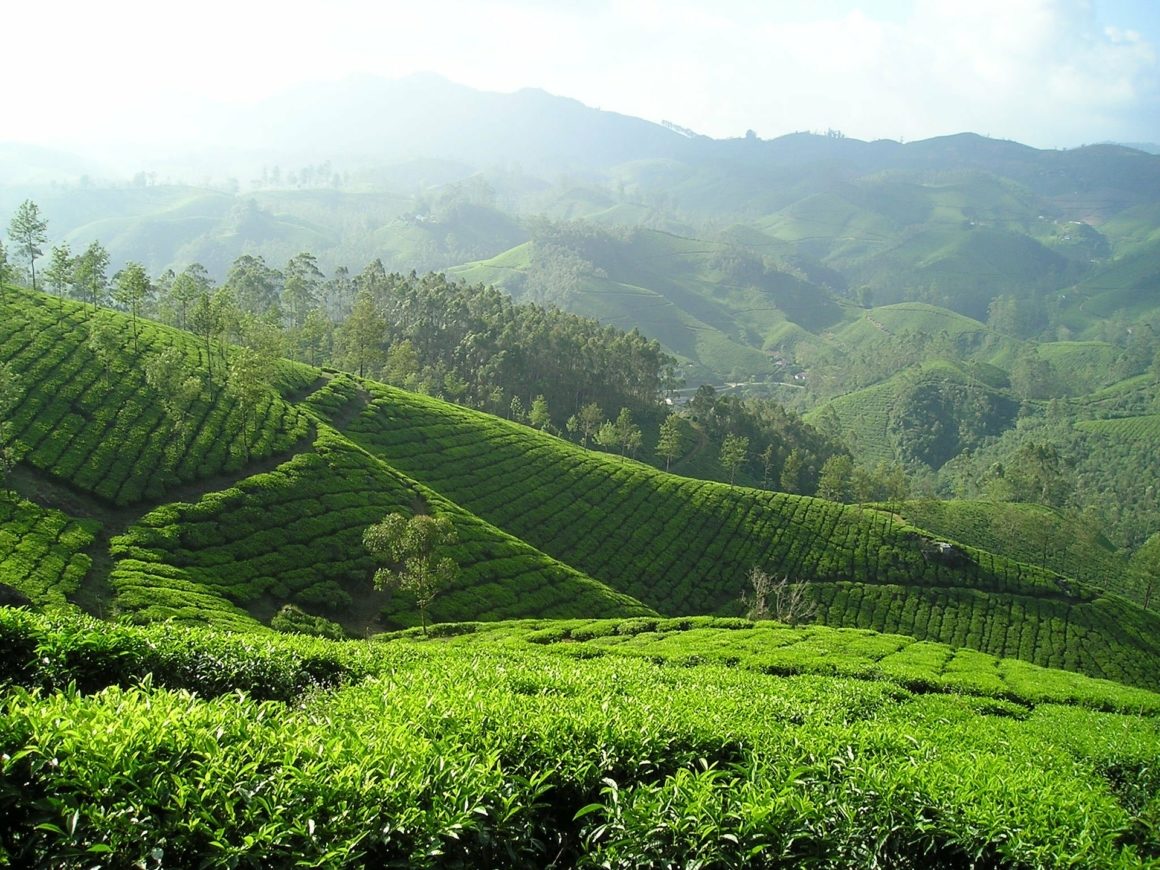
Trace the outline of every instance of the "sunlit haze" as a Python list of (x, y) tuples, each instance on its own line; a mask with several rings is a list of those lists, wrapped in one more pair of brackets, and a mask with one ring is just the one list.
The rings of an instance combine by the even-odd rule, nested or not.
[(36, 142), (76, 148), (91, 142), (197, 142), (191, 122), (208, 103), (257, 101), (302, 83), (365, 74), (395, 78), (426, 70), (478, 89), (506, 92), (533, 86), (604, 109), (675, 123), (715, 137), (741, 136), (750, 128), (766, 139), (794, 131), (836, 128), (855, 138), (911, 140), (967, 130), (1042, 147), (1069, 147), (1094, 141), (1160, 142), (1160, 5), (1151, 2), (1060, 0), (834, 2), (627, 0), (541, 4), (523, 0), (435, 0), (414, 4), (341, 1), (325, 4), (231, 2), (180, 4), (117, 0), (107, 3), (12, 4), (5, 12), (6, 103), (0, 141)]

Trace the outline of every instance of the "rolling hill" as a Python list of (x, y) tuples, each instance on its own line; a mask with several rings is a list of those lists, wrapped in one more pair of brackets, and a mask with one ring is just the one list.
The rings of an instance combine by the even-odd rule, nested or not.
[[(219, 280), (241, 254), (262, 256), (275, 267), (308, 250), (327, 273), (344, 266), (354, 273), (376, 258), (395, 271), (451, 269), (469, 279), (495, 282), (522, 298), (560, 305), (660, 340), (689, 364), (690, 383), (780, 379), (768, 353), (777, 350), (804, 367), (825, 336), (873, 306), (925, 302), (984, 322), (998, 299), (1008, 306), (1011, 322), (1002, 331), (1020, 338), (1121, 341), (1124, 329), (1155, 317), (1156, 208), (1160, 198), (1160, 157), (1112, 144), (1052, 152), (966, 133), (906, 144), (814, 135), (717, 140), (606, 112), (541, 92), (483, 94), (428, 76), (393, 82), (359, 79), (309, 86), (246, 110), (250, 143), (226, 134), (237, 117), (208, 118), (200, 128), (219, 131), (216, 177), (199, 162), (182, 173), (167, 154), (146, 158), (131, 182), (73, 171), (86, 161), (41, 153), (36, 161), (59, 167), (60, 177), (45, 181), (38, 172), (0, 187), (3, 201), (38, 200), (57, 237), (80, 247), (99, 237), (110, 250), (114, 268), (133, 259), (156, 273), (200, 261)], [(607, 232), (616, 242), (597, 252), (545, 245), (543, 227), (552, 224)]]
[[(636, 462), (590, 451), (518, 424), (339, 373), (281, 362), (264, 397), (249, 411), (223, 382), (223, 352), (186, 333), (145, 322), (135, 346), (128, 317), (9, 288), (3, 298), (6, 359), (25, 390), (12, 415), (12, 435), (30, 448), (14, 482), (28, 499), (15, 507), (30, 540), (51, 551), (56, 580), (48, 584), (29, 556), (3, 562), (5, 580), (45, 603), (70, 599), (135, 620), (172, 619), (256, 628), (288, 601), (361, 631), (415, 620), (407, 599), (372, 592), (367, 581), (372, 565), (361, 546), (361, 531), (388, 511), (436, 511), (451, 518), (459, 533), (460, 578), (431, 607), (436, 620), (536, 617), (738, 614), (745, 575), (753, 565), (807, 583), (820, 623), (887, 630), (1149, 686), (1157, 674), (1156, 617), (1093, 584), (946, 539), (883, 512), (668, 475)], [(175, 348), (202, 383), (187, 407), (174, 407), (145, 374), (158, 353)], [(90, 335), (100, 323), (113, 326), (120, 338), (112, 361), (101, 362)]]

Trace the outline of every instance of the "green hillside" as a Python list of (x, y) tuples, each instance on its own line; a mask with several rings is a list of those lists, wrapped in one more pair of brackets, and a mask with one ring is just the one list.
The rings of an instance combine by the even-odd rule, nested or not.
[[(462, 539), (457, 555), (464, 572), (433, 611), (436, 617), (452, 619), (536, 615), (629, 615), (652, 612), (452, 506), (368, 455), (315, 419), (323, 408), (340, 416), (360, 397), (347, 381), (329, 382), (315, 369), (283, 362), (273, 375), (291, 401), (269, 388), (256, 407), (257, 435), (244, 439), (241, 402), (229, 387), (215, 346), (210, 368), (195, 368), (207, 352), (199, 338), (152, 323), (141, 323), (135, 351), (128, 317), (10, 289), (3, 299), (6, 358), (23, 389), (12, 417), (12, 435), (27, 448), (25, 467), (14, 481), (27, 496), (46, 504), (16, 503), (3, 530), (5, 580), (43, 604), (75, 599), (98, 611), (114, 610), (136, 620), (173, 618), (245, 628), (267, 621), (283, 602), (292, 602), (336, 618), (360, 634), (369, 626), (410, 624), (414, 617), (409, 600), (370, 592), (368, 579), (373, 567), (361, 544), (362, 530), (388, 512), (428, 506), (452, 514)], [(144, 373), (153, 357), (174, 347), (197, 373), (198, 390), (187, 407), (173, 408)], [(101, 322), (113, 325), (116, 349), (107, 376), (88, 337)], [(51, 507), (86, 518), (81, 524)]]
[[(0, 325), (0, 358), (10, 366), (23, 389), (11, 416), (12, 436), (26, 448), (25, 464), (113, 505), (125, 506), (158, 500), (177, 486), (239, 471), (246, 464), (290, 451), (309, 437), (309, 417), (272, 389), (267, 389), (248, 426), (257, 434), (248, 445), (242, 435), (244, 412), (236, 396), (224, 387), (221, 358), (191, 335), (150, 323), (139, 323), (140, 333), (135, 342), (129, 317), (105, 310), (93, 311), (75, 303), (8, 289), (3, 296), (4, 317)], [(204, 378), (204, 388), (185, 405), (170, 408), (147, 383), (144, 363), (172, 347), (178, 351), (180, 364)], [(313, 382), (317, 372), (284, 362), (276, 375), (287, 393)], [(101, 360), (93, 334), (108, 335), (107, 358)]]
[[(949, 559), (939, 558), (936, 539), (883, 513), (806, 498), (670, 476), (641, 464), (590, 451), (482, 414), (388, 388), (371, 387), (373, 400), (345, 431), (366, 449), (480, 517), (663, 614), (739, 613), (738, 598), (751, 565), (809, 583), (821, 622), (903, 633), (1151, 686), (1153, 662), (1160, 662), (1147, 628), (1155, 618), (1121, 599), (1041, 569), (967, 547)], [(1109, 636), (1130, 640), (1131, 651)]]
[[(358, 633), (416, 622), (410, 598), (370, 590), (371, 563), (361, 545), (361, 531), (389, 511), (432, 511), (450, 517), (461, 538), (454, 552), (462, 574), (431, 606), (436, 620), (741, 613), (740, 595), (752, 566), (806, 584), (819, 623), (901, 633), (1152, 687), (1160, 660), (1156, 617), (1105, 591), (1112, 583), (1089, 584), (963, 543), (956, 547), (889, 514), (809, 498), (677, 477), (459, 406), (344, 375), (283, 363), (251, 409), (242, 404), (221, 355), (242, 353), (154, 323), (138, 323), (136, 340), (128, 317), (13, 290), (4, 295), (10, 362), (24, 393), (13, 415), (13, 435), (31, 448), (15, 482), (33, 503), (13, 515), (11, 582), (43, 604), (66, 597), (131, 620), (175, 619), (249, 629), (267, 621), (290, 602)], [(148, 373), (162, 350), (188, 361), (198, 389), (177, 407)], [(29, 549), (46, 540), (58, 578), (46, 584), (22, 546), (28, 525)], [(118, 336), (107, 374), (92, 330), (107, 322)]]
[(1127, 578), (1127, 563), (1116, 549), (1098, 530), (1087, 523), (1040, 505), (962, 500), (925, 499), (908, 501), (893, 507), (912, 524), (971, 546), (1002, 554), (1021, 562), (1044, 567), (1129, 596), (1137, 592)]
[(784, 342), (783, 332), (794, 325), (810, 333), (828, 327), (846, 317), (845, 308), (823, 289), (734, 246), (650, 230), (602, 231), (570, 223), (540, 229), (531, 242), (491, 259), (454, 269), (451, 273), (468, 281), (483, 281), (504, 287), (517, 296), (551, 302), (625, 329), (639, 328), (686, 362), (696, 364), (697, 379), (733, 373), (746, 378), (774, 378), (778, 369), (765, 350), (794, 344)]

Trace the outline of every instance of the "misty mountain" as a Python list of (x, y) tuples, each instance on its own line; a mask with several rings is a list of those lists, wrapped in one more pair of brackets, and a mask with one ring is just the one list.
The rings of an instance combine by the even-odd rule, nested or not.
[(434, 75), (416, 75), (397, 80), (358, 75), (338, 82), (304, 85), (252, 106), (224, 111), (215, 123), (219, 140), (257, 151), (346, 159), (358, 162), (392, 163), (421, 158), (463, 162), (478, 167), (519, 163), (525, 170), (545, 173), (601, 168), (644, 157), (676, 156), (687, 139), (665, 127), (635, 118), (587, 107), (575, 100), (555, 96), (534, 88), (507, 94), (481, 92)]
[(219, 282), (240, 254), (261, 255), (275, 269), (303, 250), (313, 253), (327, 274), (343, 265), (356, 272), (376, 257), (391, 271), (447, 271), (502, 286), (518, 297), (559, 305), (625, 328), (638, 327), (708, 375), (771, 376), (782, 362), (771, 354), (818, 345), (822, 333), (866, 307), (918, 301), (985, 321), (1001, 296), (1011, 329), (1023, 336), (1099, 337), (1108, 317), (1137, 318), (1156, 307), (1154, 264), (1160, 256), (1160, 156), (1112, 143), (1056, 152), (966, 133), (913, 142), (855, 140), (835, 131), (717, 140), (533, 90), (505, 94), (480, 92), (429, 74), (392, 81), (367, 76), (302, 86), (244, 108), (190, 106), (185, 144), (117, 158), (140, 162), (116, 182), (95, 168), (100, 155), (73, 156), (27, 146), (0, 146), (0, 221), (25, 197), (36, 199), (50, 223), (50, 236), (81, 249), (96, 238), (110, 249), (113, 268), (135, 259), (154, 273), (201, 262)]

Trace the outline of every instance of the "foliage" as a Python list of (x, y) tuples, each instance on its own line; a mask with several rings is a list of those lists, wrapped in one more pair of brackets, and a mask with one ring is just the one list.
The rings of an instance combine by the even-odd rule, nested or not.
[(1160, 531), (1150, 537), (1132, 556), (1131, 565), (1132, 569), (1138, 576), (1143, 589), (1143, 605), (1146, 609), (1151, 605), (1153, 596), (1160, 581)]
[(363, 544), (377, 561), (385, 564), (374, 572), (374, 584), (377, 589), (396, 587), (412, 595), (419, 609), (424, 633), (427, 627), (426, 620), (427, 609), (437, 594), (454, 579), (459, 569), (452, 557), (440, 554), (458, 541), (454, 527), (448, 518), (420, 514), (407, 519), (402, 514), (392, 513), (363, 532)]
[[(11, 414), (12, 434), (29, 448), (24, 461), (33, 468), (53, 475), (82, 492), (94, 494), (113, 504), (127, 505), (156, 499), (182, 481), (193, 481), (238, 468), (245, 462), (244, 412), (236, 396), (219, 389), (168, 391), (159, 381), (148, 382), (149, 361), (172, 348), (190, 372), (205, 364), (205, 352), (191, 336), (147, 321), (139, 324), (139, 348), (134, 351), (129, 318), (105, 310), (86, 316), (79, 305), (65, 300), (62, 317), (58, 301), (17, 291), (0, 300), (0, 353), (24, 383), (37, 388), (24, 390)], [(307, 435), (308, 418), (266, 385), (249, 419), (249, 446), (252, 457), (266, 457), (286, 450)], [(189, 420), (184, 450), (173, 450), (172, 422), (175, 416)]]
[(962, 545), (946, 557), (929, 534), (899, 522), (892, 513), (675, 477), (620, 458), (587, 452), (554, 438), (483, 414), (371, 384), (372, 401), (345, 430), (358, 444), (425, 486), (547, 554), (662, 613), (737, 613), (738, 580), (753, 566), (810, 584), (820, 622), (895, 631), (1151, 686), (1160, 663), (1160, 649), (1153, 641), (1152, 617), (1117, 596), (1037, 567)]
[(9, 478), (17, 463), (25, 451), (25, 446), (13, 437), (11, 417), (22, 396), (22, 385), (19, 378), (9, 363), (0, 361), (0, 484), (3, 484), (3, 490), (7, 492)]
[(745, 456), (734, 467), (732, 463), (723, 461), (713, 469), (696, 469), (705, 477), (719, 478), (721, 467), (731, 472), (731, 482), (738, 471), (743, 477), (766, 488), (778, 488), (791, 493), (812, 494), (816, 491), (818, 470), (830, 456), (847, 451), (830, 435), (825, 435), (780, 404), (768, 399), (741, 399), (734, 396), (719, 396), (712, 387), (703, 384), (686, 406), (686, 417), (700, 426), (714, 445), (718, 459), (728, 439), (735, 449), (741, 443), (736, 439), (745, 438), (762, 460), (760, 473), (747, 474)]
[[(110, 543), (115, 562), (111, 576), (117, 608), (134, 621), (170, 620), (253, 629), (255, 619), (241, 608), (255, 608), (267, 597), (292, 603), (343, 621), (358, 634), (375, 628), (380, 609), (386, 627), (418, 624), (412, 600), (369, 599), (374, 563), (361, 544), (364, 529), (387, 514), (424, 502), (453, 517), (460, 542), (453, 553), (462, 570), (454, 584), (431, 607), (437, 619), (493, 619), (529, 615), (555, 616), (641, 614), (649, 609), (490, 526), (366, 454), (327, 426), (320, 426), (313, 448), (266, 472), (249, 476), (232, 487), (205, 495), (194, 504), (163, 505), (147, 513)], [(310, 406), (339, 413), (359, 396), (350, 379), (342, 375), (309, 397)], [(368, 614), (354, 621), (355, 604)]]
[(721, 447), (720, 462), (729, 472), (729, 480), (731, 485), (734, 481), (738, 466), (745, 462), (748, 456), (749, 441), (748, 436), (726, 435)]
[[(358, 330), (359, 339), (346, 339), (342, 347), (355, 346), (377, 352), (407, 342), (414, 355), (404, 383), (393, 370), (387, 379), (392, 383), (463, 402), (477, 408), (489, 408), (494, 390), (499, 389), (527, 408), (536, 396), (543, 395), (558, 428), (589, 403), (628, 408), (637, 414), (656, 413), (660, 399), (673, 383), (673, 359), (637, 331), (624, 332), (575, 315), (531, 304), (514, 304), (507, 295), (493, 288), (456, 282), (442, 275), (389, 274), (375, 261), (358, 276), (359, 296), (356, 313), (337, 327), (341, 338)], [(349, 355), (338, 359), (362, 375), (370, 362)], [(448, 382), (463, 385), (458, 395), (448, 395)], [(599, 424), (589, 428), (589, 439)]]
[(1139, 588), (1129, 580), (1126, 561), (1104, 534), (1099, 522), (1072, 511), (1061, 511), (1033, 504), (954, 499), (948, 500), (927, 498), (892, 502), (888, 508), (901, 514), (913, 525), (961, 543), (1070, 576), (1139, 601)]
[(337, 640), (345, 639), (346, 634), (342, 627), (337, 623), (320, 616), (308, 614), (300, 608), (291, 604), (286, 604), (271, 618), (270, 627), (275, 630), (282, 632), (308, 635)]
[(681, 456), (683, 448), (683, 442), (679, 418), (674, 415), (667, 415), (661, 425), (656, 452), (657, 456), (665, 459), (665, 471), (669, 470), (673, 460)]
[(0, 496), (0, 581), (19, 589), (38, 605), (63, 606), (77, 590), (90, 568), (92, 559), (86, 550), (94, 538), (95, 524), (77, 521), (56, 510), (44, 508), (26, 500), (10, 495)]
[[(636, 622), (572, 623), (573, 634), (588, 628), (600, 638), (538, 647), (517, 640), (565, 626), (541, 623), (438, 638), (435, 647), (406, 638), (371, 645), (292, 636), (248, 637), (157, 626), (144, 629), (0, 613), (7, 690), (0, 709), (2, 852), (14, 864), (72, 866), (94, 863), (236, 866), (301, 863), (358, 866), (677, 866), (694, 856), (713, 866), (853, 865), (1144, 866), (1160, 851), (1155, 831), (1156, 696), (1015, 663), (1024, 673), (996, 670), (1019, 684), (1009, 699), (979, 679), (995, 664), (963, 659), (969, 670), (945, 667), (944, 686), (905, 688), (905, 674), (778, 676), (714, 656), (797, 642), (805, 668), (825, 650), (825, 630), (739, 625), (730, 630)], [(882, 663), (913, 648), (912, 665), (928, 675), (954, 651), (858, 632), (832, 633), (839, 669), (867, 656)]]
[(899, 456), (906, 462), (921, 463), (936, 469), (961, 452), (976, 447), (987, 437), (997, 435), (1010, 425), (1014, 418), (1016, 408), (1014, 403), (977, 383), (963, 385), (948, 379), (928, 375), (919, 377), (901, 387), (893, 403), (887, 423), (887, 431), (893, 439)]
[(140, 263), (130, 262), (115, 276), (114, 302), (130, 312), (131, 317), (134, 353), (138, 352), (138, 337), (137, 318), (153, 290), (148, 274)]
[(43, 253), (42, 246), (47, 243), (47, 222), (36, 203), (30, 200), (24, 200), (12, 216), (8, 228), (8, 235), (20, 257), (28, 264), (33, 292), (37, 289), (35, 262)]

